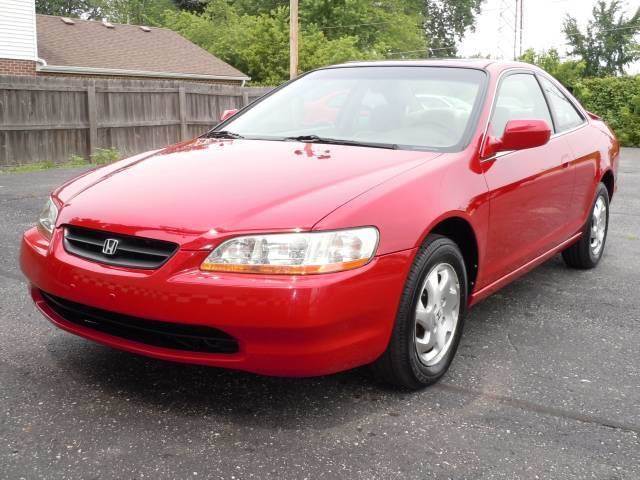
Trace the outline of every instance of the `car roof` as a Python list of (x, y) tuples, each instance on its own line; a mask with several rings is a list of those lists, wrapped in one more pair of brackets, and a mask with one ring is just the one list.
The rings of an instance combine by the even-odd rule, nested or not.
[(486, 70), (498, 72), (508, 68), (519, 68), (536, 69), (535, 66), (527, 63), (512, 61), (499, 61), (495, 60), (478, 58), (468, 59), (457, 59), (436, 59), (414, 60), (393, 60), (371, 61), (357, 61), (334, 65), (324, 68), (344, 68), (363, 67), (382, 66), (405, 67), (445, 67), (470, 68)]

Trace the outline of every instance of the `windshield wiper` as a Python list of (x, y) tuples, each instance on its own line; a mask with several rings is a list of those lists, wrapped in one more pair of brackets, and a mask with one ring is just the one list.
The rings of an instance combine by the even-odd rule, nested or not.
[(298, 141), (306, 143), (319, 143), (340, 145), (357, 146), (377, 148), (395, 149), (399, 148), (397, 144), (380, 143), (372, 142), (364, 142), (353, 140), (339, 139), (324, 137), (319, 137), (321, 136), (310, 134), (312, 135), (303, 135), (292, 137), (287, 137), (283, 140), (290, 141)]
[(213, 138), (234, 139), (241, 139), (245, 138), (241, 135), (230, 131), (224, 130), (219, 131), (211, 131), (202, 136), (205, 138)]

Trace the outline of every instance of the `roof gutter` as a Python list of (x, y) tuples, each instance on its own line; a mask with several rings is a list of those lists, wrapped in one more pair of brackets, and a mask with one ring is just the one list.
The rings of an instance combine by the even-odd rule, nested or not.
[(182, 73), (153, 71), (130, 70), (124, 69), (114, 69), (76, 66), (69, 66), (49, 65), (45, 64), (37, 67), (37, 72), (50, 73), (85, 74), (90, 75), (151, 77), (160, 78), (183, 79), (206, 80), (225, 80), (240, 81), (244, 82), (250, 80), (250, 77), (244, 76), (210, 75)]

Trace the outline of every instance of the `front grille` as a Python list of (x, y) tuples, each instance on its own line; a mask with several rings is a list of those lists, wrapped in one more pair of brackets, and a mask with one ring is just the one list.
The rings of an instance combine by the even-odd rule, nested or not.
[(148, 320), (132, 316), (124, 315), (84, 305), (60, 298), (44, 292), (39, 291), (50, 308), (67, 321), (81, 326), (117, 337), (157, 347), (192, 352), (232, 354), (239, 352), (238, 343), (234, 338), (222, 331), (209, 327)]
[[(64, 248), (69, 253), (90, 260), (111, 265), (141, 269), (156, 269), (166, 262), (177, 250), (178, 245), (174, 243), (152, 239), (125, 235), (71, 226), (66, 226), (64, 230)], [(115, 251), (105, 253), (105, 245), (108, 240), (118, 242)]]

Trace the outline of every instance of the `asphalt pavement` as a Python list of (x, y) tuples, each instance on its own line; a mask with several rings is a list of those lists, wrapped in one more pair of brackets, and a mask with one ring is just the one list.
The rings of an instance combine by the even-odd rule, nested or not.
[(442, 383), (418, 393), (402, 393), (376, 385), (364, 369), (313, 379), (282, 379), (153, 360), (109, 349), (55, 329), (34, 309), (17, 263), (20, 234), (32, 225), (49, 191), (80, 170), (57, 170), (18, 174), (0, 174), (0, 479), (194, 479), (205, 478), (342, 479), (485, 478), (524, 479), (640, 479), (640, 150), (624, 149), (619, 190), (613, 200), (609, 234), (605, 254), (597, 270), (571, 271), (556, 257), (472, 309), (456, 359)]

